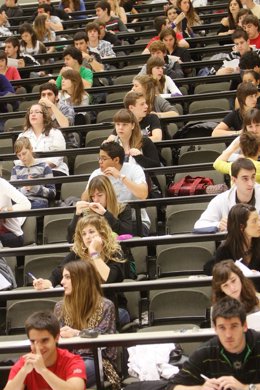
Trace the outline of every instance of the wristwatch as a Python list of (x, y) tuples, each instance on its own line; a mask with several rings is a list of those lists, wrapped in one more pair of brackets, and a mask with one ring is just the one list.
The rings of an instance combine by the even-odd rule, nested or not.
[(249, 388), (248, 386), (249, 390), (257, 390), (257, 388), (256, 384), (249, 384)]
[(122, 174), (121, 174), (119, 178), (120, 178), (121, 182), (123, 182), (123, 181), (126, 177), (126, 175)]

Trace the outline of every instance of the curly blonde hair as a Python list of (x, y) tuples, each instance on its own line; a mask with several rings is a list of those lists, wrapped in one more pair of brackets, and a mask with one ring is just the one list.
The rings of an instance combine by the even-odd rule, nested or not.
[(90, 225), (94, 227), (98, 232), (102, 240), (102, 247), (100, 255), (104, 262), (106, 263), (109, 261), (122, 262), (122, 251), (120, 246), (115, 237), (113, 232), (105, 218), (92, 212), (89, 212), (89, 215), (80, 219), (77, 224), (75, 233), (74, 238), (74, 243), (72, 249), (81, 259), (86, 260), (91, 259), (88, 252), (88, 248), (84, 247), (84, 242), (82, 236), (82, 232), (86, 227)]

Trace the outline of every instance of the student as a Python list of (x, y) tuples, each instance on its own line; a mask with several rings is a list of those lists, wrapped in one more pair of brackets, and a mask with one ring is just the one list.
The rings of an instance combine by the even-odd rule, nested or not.
[[(91, 173), (88, 184), (92, 179), (92, 178), (98, 175), (103, 174), (109, 177), (116, 193), (118, 201), (125, 201), (139, 199), (146, 199), (148, 195), (148, 187), (143, 169), (140, 166), (124, 162), (125, 154), (123, 147), (115, 142), (105, 142), (100, 146), (99, 159), (99, 164), (100, 168)], [(149, 235), (150, 224), (150, 220), (145, 209), (141, 209), (142, 226), (142, 230), (141, 234), (145, 236)], [(136, 215), (133, 209), (132, 220), (133, 218), (133, 234), (137, 235)]]
[(254, 285), (252, 281), (244, 275), (240, 268), (236, 266), (233, 260), (223, 260), (215, 265), (213, 269), (212, 276), (212, 301), (213, 305), (221, 299), (227, 296), (239, 300), (245, 307), (247, 315), (248, 314), (254, 313), (260, 310), (260, 305)]
[(105, 67), (102, 63), (101, 56), (97, 53), (89, 51), (88, 46), (88, 40), (87, 35), (85, 32), (81, 31), (76, 33), (73, 37), (74, 46), (81, 51), (83, 59), (83, 66), (88, 67), (94, 72), (99, 72), (104, 71)]
[(25, 326), (26, 333), (31, 345), (31, 352), (24, 355), (15, 363), (10, 372), (7, 384), (3, 390), (35, 390), (51, 389), (54, 390), (58, 389), (76, 390), (85, 390), (86, 375), (85, 370), (84, 363), (81, 357), (73, 354), (67, 350), (58, 348), (57, 345), (60, 334), (60, 328), (58, 320), (52, 313), (46, 312), (36, 312), (26, 319)]
[(8, 66), (8, 58), (6, 53), (2, 50), (0, 50), (0, 73), (4, 75), (9, 81), (18, 80), (22, 79), (21, 78), (20, 74), (16, 67), (12, 66)]
[(39, 4), (37, 9), (38, 15), (42, 14), (46, 14), (47, 16), (47, 23), (48, 25), (54, 32), (59, 31), (63, 31), (63, 27), (61, 19), (57, 16), (53, 14), (53, 10), (50, 4), (45, 3), (43, 4)]
[(124, 107), (132, 112), (136, 117), (142, 132), (143, 136), (148, 136), (153, 142), (162, 140), (167, 138), (167, 134), (163, 133), (160, 121), (157, 115), (153, 113), (148, 113), (148, 105), (146, 104), (146, 100), (143, 94), (131, 91), (125, 95), (124, 100)]
[[(71, 338), (79, 335), (80, 331), (84, 329), (93, 330), (101, 334), (112, 334), (116, 332), (115, 313), (115, 308), (113, 303), (108, 299), (103, 296), (101, 285), (101, 279), (93, 262), (89, 261), (74, 261), (67, 263), (64, 267), (61, 283), (64, 288), (64, 298), (55, 304), (54, 313), (58, 319), (61, 327), (60, 332), (62, 338)], [(114, 368), (116, 357), (116, 347), (104, 348), (102, 354), (102, 360), (105, 377), (112, 385), (116, 383), (119, 384), (119, 378)], [(87, 388), (92, 387), (96, 383), (94, 359), (92, 351), (88, 348), (82, 349), (74, 352), (82, 356), (85, 364), (87, 376)]]
[(111, 6), (109, 2), (104, 0), (100, 0), (102, 1), (98, 1), (95, 5), (96, 15), (98, 19), (106, 24), (106, 30), (108, 31), (112, 31), (115, 33), (123, 31), (128, 31), (127, 28), (120, 18), (116, 18), (118, 17), (111, 16)]
[(259, 25), (259, 21), (257, 17), (253, 15), (249, 15), (245, 17), (243, 21), (243, 27), (247, 33), (249, 38), (250, 45), (254, 45), (256, 47), (254, 48), (260, 49), (260, 38)]
[(147, 75), (151, 76), (155, 79), (158, 80), (158, 85), (160, 94), (170, 94), (174, 96), (182, 96), (181, 92), (174, 82), (169, 76), (165, 75), (164, 74), (164, 69), (165, 61), (158, 57), (150, 57), (146, 65), (147, 65), (146, 69)]
[(246, 9), (249, 9), (259, 20), (260, 16), (260, 5), (255, 3), (253, 0), (241, 0), (241, 4), (242, 3), (244, 7), (245, 5)]
[(89, 69), (85, 68), (82, 64), (83, 60), (82, 54), (80, 50), (73, 46), (70, 46), (65, 49), (63, 53), (63, 57), (65, 65), (61, 70), (59, 75), (56, 80), (56, 86), (57, 86), (59, 90), (61, 90), (62, 74), (63, 72), (67, 70), (72, 69), (75, 71), (79, 72), (80, 75), (83, 83), (84, 88), (91, 88), (91, 87), (93, 83), (93, 72)]
[(89, 105), (89, 95), (85, 92), (83, 83), (79, 73), (75, 70), (69, 69), (62, 72), (61, 90), (59, 93), (59, 99), (62, 104), (72, 106), (72, 107), (79, 106), (84, 106)]
[(87, 43), (88, 49), (92, 52), (97, 53), (100, 57), (102, 59), (108, 58), (112, 58), (116, 57), (116, 54), (113, 49), (113, 45), (109, 42), (103, 39), (101, 39), (100, 32), (100, 27), (98, 23), (96, 22), (89, 22), (86, 26)]
[(257, 101), (257, 96), (258, 92), (257, 87), (250, 83), (241, 83), (238, 88), (236, 95), (239, 105), (239, 109), (233, 111), (226, 115), (224, 119), (216, 126), (212, 133), (213, 138), (214, 137), (239, 134), (240, 135), (243, 123), (243, 119), (247, 111), (251, 109), (256, 107)]
[(231, 172), (232, 180), (234, 184), (231, 189), (220, 194), (213, 198), (194, 226), (195, 229), (211, 227), (213, 226), (217, 227), (219, 231), (227, 231), (227, 217), (231, 208), (238, 203), (254, 204), (258, 212), (260, 212), (260, 185), (255, 183), (255, 178), (256, 170), (253, 162), (245, 158), (239, 158), (231, 165)]
[(228, 16), (223, 18), (222, 17), (220, 29), (218, 31), (218, 35), (229, 35), (233, 33), (236, 28), (238, 24), (238, 14), (240, 9), (243, 9), (243, 6), (240, 0), (229, 0), (228, 3)]
[(250, 204), (239, 203), (233, 206), (228, 213), (227, 226), (227, 231), (228, 233), (225, 242), (219, 246), (213, 259), (204, 265), (204, 270), (207, 274), (211, 274), (213, 265), (225, 259), (232, 259), (233, 261), (240, 260), (250, 269), (260, 271), (260, 260), (259, 256), (260, 244), (260, 225), (259, 214), (255, 207)]
[(193, 32), (192, 27), (197, 26), (202, 24), (198, 14), (197, 13), (194, 8), (191, 0), (177, 0), (176, 4), (179, 11), (183, 12), (185, 16), (181, 23), (181, 31), (183, 35), (184, 38), (189, 38), (194, 36)]
[[(243, 156), (251, 160), (255, 166), (256, 170), (256, 182), (260, 184), (260, 161), (257, 160), (260, 154), (260, 137), (255, 134), (251, 132), (242, 132), (239, 138), (239, 146), (235, 143), (232, 143), (232, 146), (230, 146), (214, 161), (213, 166), (216, 170), (222, 173), (226, 174), (230, 174), (231, 164), (233, 163), (228, 160), (233, 156), (235, 156), (235, 152), (237, 152), (238, 147), (240, 147)], [(237, 158), (239, 158), (240, 154), (236, 154)]]
[[(35, 18), (33, 26), (36, 36), (39, 41), (43, 43), (50, 42), (55, 42), (56, 38), (56, 34), (55, 33), (51, 28), (48, 22), (48, 15), (46, 14), (40, 14)], [(55, 46), (52, 46), (47, 48), (47, 53), (51, 53), (55, 51)]]
[[(0, 12), (4, 11), (6, 14), (8, 18), (14, 18), (23, 16), (23, 10), (21, 6), (17, 4), (19, 2), (16, 0), (5, 0), (5, 3), (1, 6), (0, 11)], [(13, 21), (9, 24), (13, 25), (16, 25), (15, 21)]]
[(110, 2), (111, 10), (111, 15), (120, 19), (126, 26), (127, 21), (127, 17), (126, 13), (124, 9), (121, 5), (119, 0), (108, 0), (109, 4)]
[(139, 75), (134, 78), (132, 91), (143, 94), (145, 96), (146, 102), (148, 106), (148, 112), (156, 114), (160, 118), (165, 118), (172, 117), (180, 115), (179, 114), (175, 106), (173, 106), (166, 100), (159, 95), (157, 81), (150, 76), (146, 75)]
[[(71, 13), (77, 11), (86, 11), (86, 9), (85, 4), (83, 0), (61, 0), (58, 7), (60, 10), (64, 10), (67, 13)], [(87, 15), (85, 14), (81, 15), (74, 15), (73, 18), (76, 19), (86, 19)]]
[(20, 46), (20, 50), (21, 54), (28, 54), (34, 56), (34, 55), (46, 53), (46, 48), (44, 44), (38, 40), (35, 32), (31, 24), (26, 22), (21, 25), (19, 29), (19, 33), (21, 37)]
[(39, 89), (40, 97), (39, 104), (46, 106), (48, 109), (52, 119), (54, 128), (61, 127), (68, 127), (74, 124), (75, 113), (74, 109), (71, 105), (62, 103), (59, 99), (59, 93), (58, 89), (55, 84), (49, 82), (41, 84)]
[[(54, 177), (51, 168), (45, 163), (36, 161), (33, 154), (33, 150), (30, 141), (27, 137), (21, 137), (17, 139), (14, 145), (14, 151), (17, 156), (19, 160), (12, 169), (11, 180), (23, 180), (41, 178), (49, 178)], [(47, 208), (49, 205), (49, 200), (54, 200), (56, 195), (55, 184), (47, 184), (40, 185), (34, 185), (19, 187), (19, 190), (31, 201), (32, 209), (43, 208)]]
[(179, 373), (174, 376), (172, 380), (173, 385), (169, 387), (169, 390), (187, 390), (192, 387), (198, 389), (226, 389), (239, 390), (248, 388), (254, 390), (258, 388), (260, 384), (259, 357), (260, 351), (260, 336), (258, 332), (247, 328), (246, 317), (246, 312), (244, 306), (237, 300), (229, 297), (225, 297), (216, 303), (213, 308), (212, 317), (216, 335), (211, 339), (196, 350), (184, 364)]

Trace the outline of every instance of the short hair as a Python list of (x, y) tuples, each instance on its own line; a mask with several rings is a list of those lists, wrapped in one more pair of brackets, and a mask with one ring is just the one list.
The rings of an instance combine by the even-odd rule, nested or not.
[(260, 141), (260, 137), (253, 133), (252, 132), (246, 131), (247, 132), (243, 132), (240, 136), (240, 144), (241, 150), (244, 156), (248, 158), (257, 156), (259, 153)]
[(100, 0), (102, 1), (97, 2), (95, 6), (95, 9), (100, 8), (103, 10), (107, 10), (108, 15), (110, 15), (111, 11), (111, 6), (109, 2), (104, 0)]
[(53, 95), (58, 96), (59, 91), (56, 85), (56, 84), (48, 82), (47, 83), (41, 84), (39, 90), (40, 94), (40, 96), (42, 92), (46, 90), (50, 90), (55, 94)]
[(7, 62), (8, 58), (6, 53), (4, 52), (6, 51), (0, 50), (0, 60), (5, 60), (7, 64)]
[(98, 32), (99, 35), (100, 33), (100, 27), (99, 23), (95, 22), (90, 22), (86, 24), (86, 26), (85, 31), (87, 35), (89, 33), (87, 32), (94, 30)]
[(155, 29), (158, 34), (161, 32), (163, 24), (164, 25), (166, 25), (167, 20), (166, 16), (158, 16), (156, 17), (155, 18), (153, 24)]
[(55, 338), (59, 335), (60, 331), (60, 327), (59, 322), (55, 315), (51, 312), (47, 311), (38, 311), (29, 316), (25, 322), (25, 330), (28, 338), (29, 336), (29, 332), (33, 329), (41, 331), (42, 330), (46, 330)]
[(177, 38), (176, 33), (172, 28), (166, 28), (162, 30), (159, 36), (161, 41), (167, 36), (171, 35), (174, 39), (176, 43), (177, 42)]
[(249, 38), (247, 32), (241, 28), (237, 28), (234, 32), (231, 37), (232, 37), (232, 41), (236, 40), (234, 39), (242, 38), (246, 41), (248, 41)]
[(33, 149), (29, 138), (27, 137), (20, 137), (15, 141), (14, 148), (14, 152), (15, 154), (20, 153), (23, 148), (25, 147), (27, 149), (32, 151)]
[(152, 54), (157, 51), (161, 51), (165, 54), (167, 53), (167, 49), (165, 45), (162, 41), (158, 40), (156, 41), (155, 41), (150, 45), (148, 49), (150, 52)]
[(138, 99), (143, 98), (144, 98), (144, 95), (142, 93), (138, 93), (133, 91), (129, 91), (125, 96), (123, 101), (125, 109), (129, 109), (130, 104), (131, 105), (135, 106)]
[(255, 165), (254, 165), (252, 161), (244, 157), (242, 158), (243, 157), (239, 158), (231, 164), (231, 176), (237, 178), (238, 175), (241, 169), (244, 169), (250, 171), (256, 171)]
[(106, 142), (101, 144), (100, 149), (101, 150), (107, 153), (108, 155), (111, 159), (115, 159), (117, 156), (119, 159), (120, 166), (121, 165), (123, 165), (125, 157), (125, 152), (122, 146), (117, 143), (118, 142), (113, 141), (111, 142)]
[(39, 4), (37, 8), (38, 9), (42, 9), (40, 8), (44, 9), (45, 14), (46, 13), (50, 12), (51, 15), (52, 11), (51, 13), (52, 9), (51, 5), (46, 3), (41, 3), (43, 4)]
[(81, 51), (75, 47), (76, 46), (71, 45), (64, 50), (63, 54), (63, 58), (68, 55), (69, 55), (81, 65), (83, 61), (83, 59)]
[(260, 58), (258, 54), (256, 52), (252, 51), (249, 51), (247, 52), (241, 56), (239, 64), (240, 69), (242, 70), (253, 69), (257, 66), (260, 67)]
[(243, 25), (252, 24), (257, 27), (258, 27), (258, 31), (259, 29), (259, 22), (258, 18), (254, 15), (248, 15), (243, 19), (242, 24)]
[(13, 47), (18, 47), (19, 49), (20, 44), (19, 39), (17, 37), (13, 36), (12, 37), (8, 37), (5, 41), (4, 43), (6, 44), (8, 43), (12, 44)]
[(75, 33), (73, 37), (73, 40), (74, 42), (77, 41), (84, 39), (87, 43), (87, 36), (85, 32), (84, 31), (80, 31), (76, 33)]
[(225, 319), (230, 319), (236, 317), (240, 319), (242, 325), (244, 325), (246, 321), (246, 311), (244, 305), (237, 300), (228, 296), (226, 296), (218, 301), (213, 307), (212, 314), (212, 320), (214, 324), (215, 325), (216, 325), (216, 321), (218, 317), (221, 317)]

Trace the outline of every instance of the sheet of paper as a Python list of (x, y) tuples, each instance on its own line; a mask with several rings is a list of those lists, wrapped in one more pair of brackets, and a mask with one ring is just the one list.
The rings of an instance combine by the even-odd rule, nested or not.
[(235, 261), (235, 265), (242, 271), (244, 275), (248, 277), (249, 276), (251, 276), (255, 275), (260, 274), (260, 272), (258, 271), (253, 270), (249, 269), (246, 265), (241, 262), (241, 259)]
[(11, 285), (9, 281), (0, 273), (0, 290), (6, 289), (10, 287)]
[(223, 67), (228, 67), (232, 68), (237, 69), (239, 65), (239, 59), (234, 59), (230, 61), (228, 61), (224, 60), (223, 63)]

